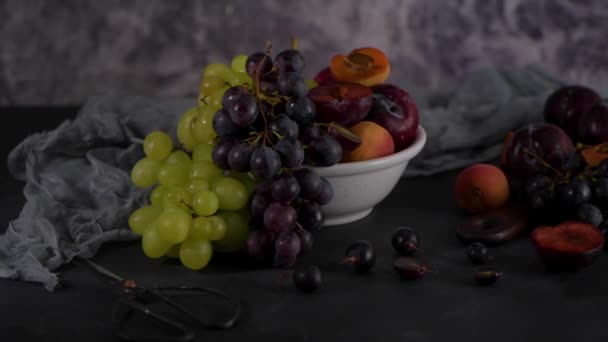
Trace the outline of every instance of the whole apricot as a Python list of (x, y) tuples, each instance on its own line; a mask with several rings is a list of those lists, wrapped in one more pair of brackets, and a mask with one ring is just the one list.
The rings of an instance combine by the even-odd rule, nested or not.
[(362, 121), (349, 128), (353, 133), (359, 136), (362, 142), (358, 147), (351, 151), (344, 151), (342, 162), (348, 162), (363, 161), (383, 157), (394, 153), (395, 149), (392, 137), (386, 129), (376, 123), (369, 121)]
[(455, 197), (458, 206), (472, 213), (479, 213), (488, 210), (501, 208), (507, 201), (509, 197), (509, 184), (507, 178), (501, 169), (495, 166), (487, 164), (475, 164), (465, 169), (458, 175), (455, 185)]

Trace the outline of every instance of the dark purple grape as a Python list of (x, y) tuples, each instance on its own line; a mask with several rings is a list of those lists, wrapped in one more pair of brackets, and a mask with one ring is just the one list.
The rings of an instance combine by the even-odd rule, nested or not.
[(483, 264), (489, 259), (489, 255), (487, 247), (483, 243), (479, 242), (472, 242), (467, 248), (467, 255), (471, 261), (477, 264)]
[(402, 278), (410, 280), (417, 280), (421, 278), (429, 272), (428, 267), (424, 264), (413, 258), (409, 257), (399, 257), (393, 262), (393, 266), (395, 270)]
[(303, 96), (301, 97), (293, 97), (289, 99), (285, 105), (285, 112), (291, 119), (295, 121), (300, 125), (304, 125), (313, 122), (316, 115), (315, 104), (307, 97)]
[(287, 168), (295, 168), (301, 165), (305, 158), (305, 151), (300, 142), (291, 138), (280, 140), (275, 146), (275, 150), (279, 155), (281, 159), (283, 166)]
[(227, 89), (222, 98), (222, 107), (225, 108), (229, 108), (229, 107), (238, 96), (242, 94), (250, 94), (248, 89), (244, 87), (240, 86), (235, 86), (228, 89)]
[(250, 161), (251, 172), (257, 177), (264, 179), (270, 179), (274, 177), (278, 172), (281, 167), (281, 161), (279, 156), (276, 151), (269, 147), (265, 146), (260, 146), (252, 153)]
[(272, 109), (272, 113), (276, 116), (280, 115), (281, 114), (285, 114), (286, 112), (286, 102), (284, 101), (280, 101), (274, 105)]
[(302, 54), (298, 50), (294, 49), (288, 49), (283, 51), (282, 51), (275, 57), (274, 62), (278, 68), (281, 74), (290, 72), (294, 72), (300, 74), (303, 72), (305, 65), (304, 58)]
[(588, 182), (584, 179), (580, 177), (576, 177), (569, 182), (565, 184), (558, 186), (557, 191), (557, 199), (563, 208), (575, 208), (589, 200), (591, 196), (591, 190)]
[(597, 207), (589, 203), (584, 203), (578, 208), (577, 212), (576, 217), (578, 221), (588, 223), (596, 227), (599, 227), (603, 220), (603, 216), (601, 210)]
[(321, 131), (320, 127), (313, 125), (315, 124), (311, 124), (309, 125), (304, 125), (300, 130), (299, 136), (298, 138), (300, 142), (304, 145), (308, 145), (314, 140), (320, 137), (321, 135)]
[(294, 175), (297, 179), (299, 183), (301, 188), (300, 195), (302, 198), (310, 200), (314, 198), (319, 194), (321, 190), (322, 180), (320, 176), (316, 172), (311, 169), (307, 168), (302, 168), (294, 171)]
[(246, 242), (246, 251), (248, 255), (257, 258), (262, 258), (265, 256), (269, 246), (268, 246), (271, 242), (268, 236), (264, 232), (263, 230), (256, 230), (249, 233)]
[(243, 128), (237, 125), (233, 122), (229, 113), (226, 109), (220, 109), (214, 116), (212, 123), (213, 128), (217, 135), (222, 138), (225, 137), (236, 137), (242, 134)]
[(534, 176), (530, 178), (526, 181), (525, 189), (526, 195), (530, 196), (536, 193), (541, 189), (544, 188), (549, 187), (552, 182), (550, 178), (544, 175), (539, 174)]
[(273, 67), (273, 63), (269, 55), (265, 58), (265, 54), (262, 52), (257, 52), (249, 55), (246, 61), (246, 71), (249, 76), (255, 79), (257, 67), (261, 62), (262, 64), (259, 75), (262, 76), (270, 72)]
[(278, 86), (277, 84), (279, 76), (277, 72), (272, 72), (268, 74), (267, 74), (260, 78), (260, 82), (259, 84), (260, 90), (264, 93), (269, 94), (276, 93), (278, 90)]
[(332, 199), (333, 197), (333, 189), (329, 181), (323, 177), (321, 177), (322, 182), (321, 183), (320, 191), (319, 193), (313, 200), (319, 204), (322, 205), (328, 204)]
[(301, 265), (296, 267), (294, 271), (292, 276), (294, 284), (297, 288), (304, 292), (314, 292), (321, 286), (322, 282), (322, 278), (320, 269), (316, 266), (312, 265), (305, 266)]
[(293, 175), (287, 174), (283, 174), (274, 178), (271, 184), (270, 189), (270, 193), (274, 200), (285, 203), (289, 203), (296, 198), (299, 194), (300, 190), (300, 186), (297, 180)]
[(302, 205), (298, 211), (298, 221), (301, 226), (305, 229), (312, 231), (316, 230), (320, 230), (323, 226), (324, 220), (324, 214), (320, 206), (316, 203), (311, 201)]
[(475, 271), (474, 278), (477, 283), (482, 286), (488, 286), (492, 285), (501, 277), (502, 273), (495, 269), (491, 268), (484, 268), (479, 270)]
[(376, 258), (375, 252), (372, 245), (369, 241), (363, 240), (359, 240), (349, 246), (345, 252), (345, 256), (342, 262), (352, 265), (355, 271), (362, 273), (370, 270), (374, 266)]
[(593, 187), (593, 194), (594, 198), (599, 204), (608, 205), (608, 178), (598, 178), (594, 186)]
[(268, 197), (270, 196), (270, 182), (260, 182), (254, 187), (253, 194), (261, 194)]
[(401, 227), (394, 231), (391, 240), (392, 245), (395, 250), (400, 254), (406, 256), (414, 255), (419, 248), (420, 241), (417, 233), (413, 229), (406, 227)]
[(250, 206), (249, 205), (250, 213), (253, 218), (263, 219), (265, 210), (269, 206), (272, 201), (268, 194), (269, 193), (264, 194), (260, 193), (254, 193), (251, 199)]
[(273, 131), (277, 133), (283, 137), (281, 138), (297, 138), (299, 133), (299, 128), (297, 123), (289, 118), (286, 114), (279, 114), (273, 121), (269, 123), (269, 128)]
[(301, 243), (301, 250), (299, 254), (300, 255), (306, 255), (312, 248), (314, 240), (313, 236), (311, 232), (305, 229), (296, 229), (296, 231), (295, 231), (299, 238)]
[(231, 149), (228, 155), (228, 162), (230, 167), (235, 170), (241, 172), (248, 172), (250, 169), (250, 161), (251, 155), (256, 148), (255, 146), (247, 142), (241, 142), (234, 145)]
[(298, 196), (291, 202), (292, 207), (298, 211), (306, 202), (302, 197)]
[(279, 94), (289, 97), (303, 97), (307, 91), (307, 87), (303, 77), (299, 74), (291, 72), (292, 73), (281, 74), (277, 82)]
[(247, 127), (253, 124), (258, 114), (257, 105), (257, 101), (255, 97), (249, 94), (244, 94), (244, 93), (237, 96), (228, 107), (228, 110), (230, 117), (235, 124), (242, 127)]
[(300, 253), (301, 249), (301, 242), (298, 236), (295, 232), (291, 231), (284, 231), (278, 235), (275, 241), (275, 253), (283, 255), (291, 255), (296, 256)]
[(222, 169), (228, 170), (230, 167), (228, 159), (228, 156), (233, 146), (240, 142), (236, 139), (231, 137), (223, 137), (225, 138), (220, 138), (214, 147), (212, 151), (212, 159), (215, 165)]
[(297, 218), (297, 212), (292, 206), (288, 205), (284, 205), (278, 202), (274, 202), (269, 205), (266, 209), (264, 213), (264, 224), (266, 229), (276, 234), (278, 234), (284, 231), (288, 231), (292, 229), (295, 225)]
[(577, 152), (574, 152), (565, 160), (564, 165), (564, 170), (574, 172), (572, 173), (577, 173), (584, 170), (586, 166), (586, 163), (583, 158), (581, 154)]
[(320, 166), (331, 166), (337, 164), (341, 160), (342, 156), (342, 148), (339, 142), (334, 138), (328, 135), (324, 135), (320, 137), (312, 141), (312, 142), (309, 146), (308, 153), (311, 160), (316, 164)]

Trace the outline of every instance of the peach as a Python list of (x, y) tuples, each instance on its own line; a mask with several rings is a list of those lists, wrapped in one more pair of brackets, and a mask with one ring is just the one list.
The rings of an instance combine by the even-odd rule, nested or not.
[(382, 83), (387, 79), (390, 72), (390, 67), (388, 59), (382, 51), (376, 48), (368, 47), (353, 50), (347, 56), (341, 55), (335, 55), (330, 62), (331, 73), (334, 79), (340, 82), (347, 82), (356, 83), (370, 87)]
[(509, 198), (509, 184), (507, 178), (501, 169), (495, 166), (487, 164), (475, 164), (462, 171), (457, 177), (455, 187), (455, 194), (457, 205), (461, 208), (473, 213), (478, 213), (493, 209), (497, 209), (503, 207)]
[(362, 121), (351, 127), (350, 130), (360, 138), (362, 142), (357, 148), (351, 151), (344, 151), (342, 162), (348, 162), (363, 161), (383, 157), (394, 153), (395, 148), (392, 137), (388, 131), (380, 125), (370, 121)]

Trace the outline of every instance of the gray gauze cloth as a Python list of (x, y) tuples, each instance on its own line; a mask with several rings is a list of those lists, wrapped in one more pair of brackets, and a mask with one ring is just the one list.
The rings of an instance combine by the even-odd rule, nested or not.
[[(134, 240), (139, 238), (127, 228), (128, 216), (135, 209), (145, 204), (149, 190), (135, 188), (130, 181), (130, 169), (143, 155), (140, 140), (153, 130), (162, 130), (169, 133), (174, 139), (177, 122), (185, 110), (195, 104), (195, 100), (164, 100), (149, 98), (111, 95), (90, 98), (75, 119), (66, 121), (53, 131), (30, 135), (9, 154), (8, 167), (13, 176), (26, 182), (24, 193), (27, 201), (18, 218), (10, 223), (5, 233), (0, 236), (0, 277), (38, 282), (51, 291), (58, 285), (58, 276), (53, 271), (76, 256), (87, 258), (93, 256), (105, 241)], [(405, 176), (427, 175), (464, 166), (471, 163), (490, 160), (498, 157), (502, 140), (507, 132), (529, 122), (540, 121), (543, 104), (548, 94), (563, 83), (538, 69), (529, 68), (487, 70), (474, 73), (462, 82), (445, 90), (429, 92), (408, 86), (420, 108), (421, 124), (427, 131), (428, 137), (425, 149), (409, 166)]]

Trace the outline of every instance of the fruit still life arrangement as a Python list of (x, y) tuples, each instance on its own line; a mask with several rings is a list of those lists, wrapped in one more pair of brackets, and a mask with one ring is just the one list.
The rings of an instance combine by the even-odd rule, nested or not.
[[(135, 186), (150, 189), (149, 203), (133, 212), (129, 219), (129, 227), (142, 237), (143, 252), (150, 258), (178, 258), (186, 268), (197, 270), (206, 267), (215, 252), (241, 253), (254, 260), (281, 268), (292, 268), (300, 255), (310, 252), (313, 244), (313, 233), (323, 227), (325, 218), (323, 209), (334, 197), (333, 185), (316, 171), (337, 164), (362, 162), (385, 157), (408, 148), (417, 137), (418, 110), (411, 96), (404, 90), (392, 84), (383, 83), (389, 75), (389, 61), (382, 51), (374, 48), (355, 49), (347, 55), (335, 55), (327, 67), (312, 80), (305, 80), (302, 75), (305, 65), (304, 57), (297, 47), (297, 41), (292, 38), (292, 47), (272, 56), (270, 43), (265, 51), (234, 57), (230, 65), (210, 64), (204, 69), (197, 104), (182, 115), (177, 126), (177, 144), (166, 132), (158, 131), (150, 132), (143, 141), (145, 156), (132, 167), (131, 178)], [(293, 273), (304, 289), (312, 290), (320, 279), (320, 271), (312, 266)]]
[(593, 90), (582, 86), (564, 86), (552, 93), (546, 100), (544, 110), (544, 122), (533, 123), (507, 134), (505, 138), (499, 165), (475, 164), (462, 171), (456, 179), (455, 196), (458, 206), (471, 214), (456, 229), (457, 234), (464, 243), (472, 243), (468, 249), (479, 249), (480, 245), (494, 245), (510, 240), (531, 228), (531, 240), (541, 260), (551, 270), (577, 270), (592, 263), (598, 256), (605, 245), (605, 240), (608, 236), (608, 103)]
[[(253, 261), (280, 268), (295, 268), (291, 276), (295, 287), (305, 292), (313, 292), (321, 286), (322, 274), (318, 266), (297, 263), (299, 256), (307, 254), (313, 247), (314, 233), (323, 227), (326, 217), (323, 208), (335, 198), (332, 183), (318, 173), (337, 164), (354, 165), (395, 155), (410, 148), (420, 136), (418, 108), (408, 91), (386, 82), (390, 72), (389, 60), (381, 50), (369, 47), (355, 49), (346, 55), (337, 54), (311, 81), (303, 77), (305, 62), (294, 38), (291, 47), (272, 56), (270, 43), (265, 51), (234, 57), (230, 65), (210, 64), (204, 69), (197, 105), (183, 113), (176, 128), (177, 143), (165, 132), (151, 131), (142, 142), (145, 156), (134, 165), (130, 178), (137, 187), (150, 188), (149, 203), (133, 212), (129, 220), (130, 229), (142, 236), (142, 251), (150, 258), (177, 258), (187, 268), (198, 270), (206, 267), (215, 252), (238, 253)], [(495, 268), (482, 266), (492, 259), (489, 249), (531, 230), (531, 242), (543, 262), (551, 269), (568, 270), (578, 269), (593, 262), (604, 246), (608, 230), (608, 103), (591, 89), (579, 86), (566, 86), (554, 92), (546, 101), (543, 122), (530, 124), (506, 135), (499, 165), (474, 164), (460, 172), (455, 183), (455, 203), (469, 214), (455, 229), (457, 236), (467, 245), (466, 253), (472, 264), (483, 267), (473, 271), (472, 280), (482, 286), (493, 285), (503, 274)], [(391, 236), (390, 243), (396, 253), (392, 268), (402, 279), (417, 280), (435, 271), (415, 256), (420, 249), (420, 238), (414, 229), (400, 226)], [(348, 246), (340, 263), (359, 273), (367, 273), (376, 263), (376, 253), (370, 241), (358, 240)]]

